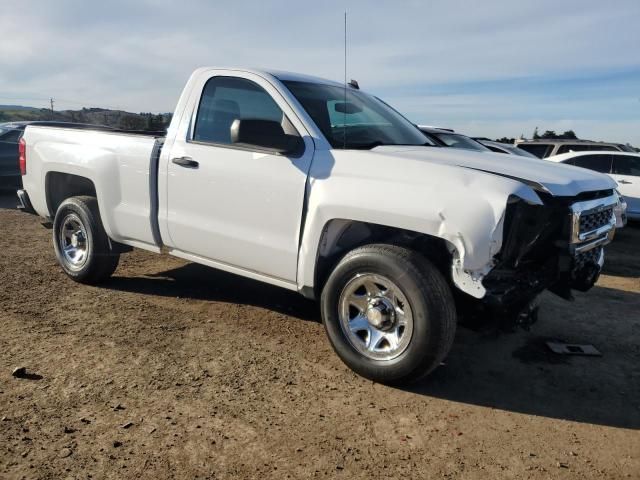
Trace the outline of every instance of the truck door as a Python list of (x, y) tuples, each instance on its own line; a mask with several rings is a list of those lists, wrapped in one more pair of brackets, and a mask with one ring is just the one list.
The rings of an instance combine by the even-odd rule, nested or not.
[[(298, 248), (307, 176), (313, 154), (313, 143), (285, 99), (271, 83), (256, 74), (234, 72), (230, 75), (222, 72), (206, 79), (185, 138), (176, 138), (169, 154), (167, 177), (167, 229), (170, 237), (165, 243), (181, 252), (208, 260), (223, 268), (233, 271), (239, 269), (270, 277), (277, 282), (295, 285)], [(306, 139), (304, 151), (293, 157), (237, 146), (231, 142), (230, 127), (235, 119), (256, 119), (277, 121)]]

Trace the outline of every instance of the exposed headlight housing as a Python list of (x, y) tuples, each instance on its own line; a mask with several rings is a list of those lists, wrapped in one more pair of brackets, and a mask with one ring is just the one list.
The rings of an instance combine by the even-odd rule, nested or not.
[(616, 228), (621, 228), (627, 225), (627, 213), (626, 215), (627, 208), (627, 204), (624, 198), (617, 189), (615, 192), (618, 197), (618, 203), (614, 207), (614, 212), (616, 220)]

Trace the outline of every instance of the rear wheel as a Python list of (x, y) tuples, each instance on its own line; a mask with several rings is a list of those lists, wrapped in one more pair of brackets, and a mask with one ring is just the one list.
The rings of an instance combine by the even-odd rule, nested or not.
[(347, 365), (360, 375), (382, 383), (399, 383), (415, 380), (429, 373), (440, 364), (450, 350), (455, 333), (456, 317), (453, 297), (444, 278), (434, 265), (417, 252), (391, 245), (368, 245), (348, 253), (335, 268), (324, 287), (321, 299), (323, 322), (334, 350)]
[(117, 267), (119, 260), (119, 255), (112, 252), (109, 244), (109, 240), (101, 221), (96, 197), (86, 196), (70, 197), (61, 203), (56, 213), (53, 225), (53, 235), (54, 247), (58, 261), (67, 275), (77, 282), (89, 284), (97, 284), (111, 276)]

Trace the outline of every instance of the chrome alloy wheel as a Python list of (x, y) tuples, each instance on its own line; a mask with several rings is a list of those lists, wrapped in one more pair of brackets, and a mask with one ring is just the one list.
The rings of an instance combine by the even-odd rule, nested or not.
[(339, 303), (339, 313), (340, 325), (344, 334), (354, 348), (360, 353), (370, 359), (385, 361), (391, 360), (402, 354), (407, 348), (410, 342), (413, 331), (413, 320), (411, 308), (405, 296), (397, 285), (387, 278), (377, 274), (366, 273), (357, 275), (346, 284), (340, 296)]
[(63, 255), (65, 261), (70, 269), (74, 270), (78, 270), (82, 268), (88, 259), (88, 249), (87, 232), (79, 216), (74, 213), (69, 213), (63, 220), (58, 239), (59, 248)]

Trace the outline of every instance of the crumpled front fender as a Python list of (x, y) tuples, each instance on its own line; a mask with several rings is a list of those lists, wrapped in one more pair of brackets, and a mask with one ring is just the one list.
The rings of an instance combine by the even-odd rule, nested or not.
[[(531, 187), (517, 180), (454, 166), (429, 164), (417, 161), (405, 161), (396, 169), (390, 169), (388, 156), (381, 158), (382, 164), (378, 164), (376, 156), (368, 152), (316, 152), (331, 158), (315, 158), (309, 182), (308, 207), (298, 266), (298, 288), (314, 286), (316, 264), (325, 226), (337, 219), (356, 221), (397, 228), (430, 235), (445, 240), (453, 256), (452, 277), (456, 286), (473, 297), (482, 298), (486, 293), (481, 280), (493, 267), (494, 256), (501, 250), (505, 212), (509, 200), (519, 198), (529, 203), (541, 205), (542, 201)], [(381, 176), (377, 169), (385, 172)]]

